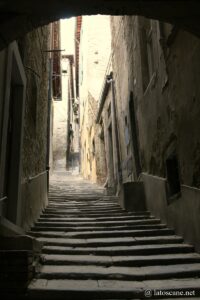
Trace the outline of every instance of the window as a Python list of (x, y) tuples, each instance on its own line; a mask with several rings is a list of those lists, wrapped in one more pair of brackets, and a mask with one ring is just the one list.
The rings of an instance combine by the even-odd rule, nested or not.
[(92, 144), (92, 154), (94, 158), (95, 155), (95, 141), (93, 137)]
[(179, 197), (180, 195), (180, 186), (179, 171), (178, 162), (177, 158), (175, 154), (171, 154), (166, 160), (166, 164), (167, 180), (167, 186), (168, 200), (168, 204), (175, 198)]
[(132, 143), (134, 157), (135, 165), (136, 176), (139, 177), (140, 173), (142, 172), (142, 168), (140, 160), (139, 140), (139, 137), (137, 123), (136, 112), (134, 103), (134, 99), (133, 92), (130, 93), (129, 105), (130, 123), (131, 127)]

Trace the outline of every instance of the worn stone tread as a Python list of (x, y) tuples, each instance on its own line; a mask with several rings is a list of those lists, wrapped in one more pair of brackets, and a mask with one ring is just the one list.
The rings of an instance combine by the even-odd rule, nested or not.
[(40, 233), (42, 233), (46, 235), (46, 236), (50, 234), (47, 233), (51, 231), (53, 236), (53, 232), (56, 236), (62, 235), (63, 233), (70, 232), (83, 232), (87, 231), (94, 232), (99, 232), (105, 231), (103, 232), (111, 231), (128, 230), (133, 230), (157, 229), (161, 229), (166, 228), (166, 224), (153, 224), (149, 225), (145, 224), (146, 225), (139, 225), (119, 226), (114, 226), (114, 225), (107, 227), (94, 227), (90, 226), (86, 227), (78, 227), (74, 226), (70, 227), (66, 226), (67, 227), (55, 226), (37, 226), (32, 229), (32, 234), (39, 236)]
[(159, 244), (179, 243), (183, 242), (183, 238), (174, 235), (170, 236), (136, 237), (131, 237), (111, 238), (83, 239), (68, 239), (64, 238), (65, 233), (64, 232), (60, 235), (56, 235), (56, 234), (52, 232), (53, 233), (50, 232), (48, 237), (45, 237), (45, 231), (44, 233), (40, 232), (42, 236), (38, 238), (39, 240), (40, 241), (47, 245), (55, 245), (74, 246), (72, 247), (80, 246), (84, 247), (99, 246), (121, 246), (128, 245), (126, 246), (137, 245)]
[(86, 253), (101, 255), (109, 255), (107, 254), (114, 255), (142, 255), (146, 254), (147, 255), (155, 254), (180, 253), (189, 253), (194, 251), (193, 247), (189, 245), (183, 244), (169, 244), (165, 245), (148, 245), (132, 246), (128, 246), (96, 247), (89, 247), (85, 248), (77, 247), (52, 246), (44, 246), (43, 249), (43, 253), (49, 253), (76, 254), (88, 254)]
[(67, 265), (76, 265), (74, 264), (83, 265), (110, 265), (127, 266), (125, 265), (134, 266), (141, 266), (170, 264), (174, 264), (193, 263), (200, 263), (200, 255), (195, 253), (191, 253), (187, 254), (182, 253), (180, 254), (171, 254), (140, 256), (107, 256), (85, 255), (63, 255), (49, 254), (43, 255), (42, 259), (44, 264), (62, 265), (66, 264)]
[(81, 216), (83, 217), (71, 217), (67, 216), (63, 217), (62, 216), (54, 217), (44, 217), (42, 214), (41, 217), (37, 220), (46, 222), (50, 221), (51, 222), (70, 222), (74, 223), (79, 222), (91, 221), (96, 222), (94, 223), (101, 221), (99, 222), (115, 221), (119, 221), (138, 220), (148, 220), (155, 219), (153, 216), (149, 215), (125, 215), (127, 214), (120, 216), (110, 216), (104, 217), (106, 216), (96, 217), (87, 217)]
[(73, 204), (61, 203), (49, 202), (48, 208), (59, 209), (77, 209), (81, 209), (89, 211), (94, 211), (95, 209), (106, 210), (106, 206), (109, 209), (116, 209), (121, 210), (120, 206), (116, 202), (116, 204), (103, 203), (99, 204), (93, 203), (93, 205), (90, 204), (90, 207), (87, 202), (87, 200), (85, 204), (81, 203), (72, 205)]
[(123, 236), (122, 231), (125, 231), (125, 235), (127, 236), (131, 236), (130, 231), (135, 230), (139, 231), (148, 230), (156, 230), (165, 229), (167, 225), (163, 224), (151, 224), (147, 225), (137, 225), (122, 227), (117, 227), (117, 226), (113, 228), (113, 226), (97, 228), (93, 227), (83, 227), (85, 228), (73, 226), (75, 227), (53, 226), (36, 226), (34, 227), (34, 231), (32, 231), (34, 235), (39, 235), (40, 232), (54, 232), (58, 234), (60, 233), (58, 232), (62, 232), (66, 233), (63, 235), (71, 235), (76, 234), (81, 235), (86, 235), (86, 233), (89, 235), (93, 235), (93, 237), (95, 232), (98, 237), (99, 233), (102, 237), (104, 231), (106, 237), (107, 236), (117, 236), (117, 234), (115, 233), (112, 235), (111, 231), (112, 232), (116, 232), (118, 233), (119, 236)]
[(192, 278), (190, 279), (183, 279), (161, 280), (148, 280), (139, 282), (137, 281), (103, 280), (65, 280), (67, 279), (53, 280), (39, 279), (32, 282), (29, 286), (28, 293), (29, 299), (38, 299), (39, 296), (42, 299), (66, 299), (66, 295), (68, 299), (102, 299), (145, 299), (145, 292), (146, 290), (150, 291), (159, 290), (165, 291), (169, 290), (174, 291), (195, 291), (195, 297), (200, 295), (200, 278)]
[(72, 209), (62, 208), (52, 208), (46, 207), (48, 208), (45, 208), (44, 212), (59, 213), (63, 213), (63, 212), (67, 213), (74, 212), (80, 212), (90, 214), (91, 212), (91, 214), (95, 213), (94, 214), (98, 211), (98, 213), (100, 213), (104, 214), (109, 215), (116, 212), (116, 213), (120, 212), (121, 214), (122, 210), (119, 208), (113, 209), (109, 209), (109, 210), (105, 208), (106, 209), (94, 209), (96, 208), (90, 209), (85, 209), (78, 207)]
[(76, 266), (71, 265), (69, 266), (58, 266), (46, 265), (41, 268), (40, 273), (40, 278), (53, 279), (57, 278), (58, 279), (68, 278), (87, 279), (111, 279), (132, 280), (136, 280), (140, 281), (144, 280), (159, 279), (164, 278), (162, 279), (174, 278), (193, 277), (197, 276), (200, 277), (200, 262), (195, 264), (186, 264), (158, 266), (132, 267), (128, 267), (112, 266), (108, 267), (98, 266), (84, 266), (80, 265)]
[[(73, 218), (80, 217), (99, 218), (99, 217), (104, 218), (108, 218), (112, 216), (113, 217), (120, 217), (125, 216), (125, 214), (122, 210), (122, 212), (114, 213), (110, 214), (100, 213), (97, 211), (96, 212), (88, 214), (89, 213), (77, 212), (65, 212), (67, 213), (61, 212), (57, 213), (47, 212), (49, 213), (45, 212), (41, 215), (45, 218), (53, 217), (57, 218), (61, 217), (62, 218), (70, 217)], [(144, 214), (137, 214), (139, 215), (134, 215), (137, 216), (141, 216)], [(149, 216), (148, 214), (147, 216)]]
[(145, 229), (126, 230), (106, 231), (97, 231), (91, 232), (93, 231), (77, 232), (66, 232), (65, 236), (69, 238), (92, 238), (120, 237), (149, 236), (154, 236), (169, 235), (174, 233), (174, 231), (170, 229), (166, 228), (148, 229), (149, 228)]
[[(195, 290), (200, 296), (200, 255), (194, 253), (194, 247), (184, 243), (182, 238), (175, 235), (174, 231), (163, 224), (148, 211), (132, 212), (127, 212), (118, 205), (117, 197), (103, 196), (103, 190), (95, 190), (95, 186), (88, 193), (89, 185), (82, 185), (80, 194), (80, 187), (76, 186), (77, 191), (74, 192), (74, 187), (72, 181), (66, 194), (66, 188), (59, 185), (50, 188), (49, 205), (43, 212), (31, 231), (32, 235), (37, 237), (38, 241), (43, 243), (42, 255), (40, 261), (41, 267), (37, 275), (38, 279), (33, 281), (28, 288), (28, 299), (32, 300), (47, 299), (85, 299), (89, 300), (112, 299), (145, 299), (145, 290), (149, 289), (176, 290)], [(159, 299), (158, 295), (154, 297)]]
[(124, 225), (122, 226), (131, 225), (140, 225), (159, 224), (161, 220), (157, 219), (131, 220), (125, 220), (125, 219), (121, 221), (116, 220), (110, 221), (79, 221), (64, 221), (66, 222), (61, 221), (57, 221), (56, 223), (49, 220), (50, 221), (39, 221), (35, 223), (35, 226), (78, 226), (100, 226), (119, 225)]

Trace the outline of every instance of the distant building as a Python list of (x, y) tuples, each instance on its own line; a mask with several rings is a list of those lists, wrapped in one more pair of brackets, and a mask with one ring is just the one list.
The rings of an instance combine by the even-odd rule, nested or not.
[[(51, 53), (52, 61), (52, 95), (51, 136), (52, 157), (51, 162), (52, 170), (56, 168), (66, 168), (78, 166), (79, 162), (79, 101), (76, 95), (77, 88), (76, 86), (76, 82), (74, 54), (66, 54), (67, 42), (65, 39), (67, 32), (64, 30), (65, 26), (63, 23), (62, 32), (60, 30), (62, 25), (60, 21), (53, 24), (52, 28), (53, 32), (52, 37), (52, 45), (58, 48), (53, 48)], [(62, 45), (63, 49), (61, 49), (61, 34), (62, 36)]]
[(85, 178), (89, 178), (95, 182), (104, 183), (106, 180), (105, 161), (104, 150), (101, 144), (101, 140), (99, 136), (99, 126), (95, 122), (96, 114), (98, 106), (98, 101), (101, 94), (102, 83), (109, 60), (111, 51), (110, 18), (109, 16), (101, 16), (82, 16), (82, 23), (80, 41), (79, 66), (79, 86), (80, 108), (80, 128), (81, 160), (81, 172)]

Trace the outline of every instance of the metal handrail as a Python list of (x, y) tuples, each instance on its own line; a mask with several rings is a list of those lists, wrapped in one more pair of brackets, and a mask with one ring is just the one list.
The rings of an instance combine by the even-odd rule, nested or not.
[(6, 196), (2, 198), (0, 198), (0, 202), (2, 202), (8, 199)]
[(46, 174), (48, 170), (46, 170), (34, 176), (30, 177), (27, 178), (27, 181), (30, 182), (35, 179), (39, 177), (44, 174)]

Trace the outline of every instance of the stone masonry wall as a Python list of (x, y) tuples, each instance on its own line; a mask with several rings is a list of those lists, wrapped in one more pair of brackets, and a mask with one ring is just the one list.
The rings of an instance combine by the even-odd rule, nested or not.
[(48, 54), (44, 51), (48, 49), (49, 45), (49, 33), (48, 26), (45, 26), (33, 31), (25, 36), (23, 41), (22, 56), (24, 66), (27, 78), (26, 100), (25, 107), (24, 141), (23, 142), (23, 178), (36, 175), (46, 170), (46, 165), (47, 121), (48, 88)]
[[(112, 17), (111, 25), (112, 29), (112, 46), (114, 50), (113, 61), (113, 66), (115, 79), (118, 119), (120, 131), (121, 150), (122, 161), (126, 161), (129, 150), (125, 143), (124, 120), (127, 115), (128, 119), (130, 132), (130, 124), (128, 104), (131, 90), (134, 96), (139, 138), (140, 158), (143, 171), (152, 174), (164, 177), (166, 176), (165, 163), (166, 156), (171, 145), (176, 148), (180, 169), (181, 183), (192, 186), (200, 187), (200, 174), (199, 170), (200, 160), (200, 138), (199, 134), (200, 126), (200, 106), (197, 100), (200, 98), (200, 88), (198, 82), (200, 78), (200, 43), (199, 39), (186, 32), (175, 29), (173, 34), (166, 36), (161, 36), (159, 24), (156, 20), (152, 22), (153, 57), (154, 63), (154, 73), (145, 91), (143, 90), (142, 65), (140, 37), (142, 27), (141, 22), (142, 17), (124, 17)], [(131, 180), (132, 177), (127, 175), (125, 167), (123, 174), (123, 181)]]
[[(21, 195), (22, 199), (21, 226), (25, 229), (29, 229), (30, 227), (38, 217), (47, 202), (47, 184), (46, 165), (47, 143), (47, 125), (48, 103), (48, 78), (49, 74), (48, 61), (48, 55), (45, 50), (49, 49), (49, 30), (48, 25), (31, 32), (18, 42), (21, 55), (27, 79), (24, 122), (24, 136), (23, 143), (22, 166), (22, 172)], [(29, 180), (30, 176), (33, 179)]]

